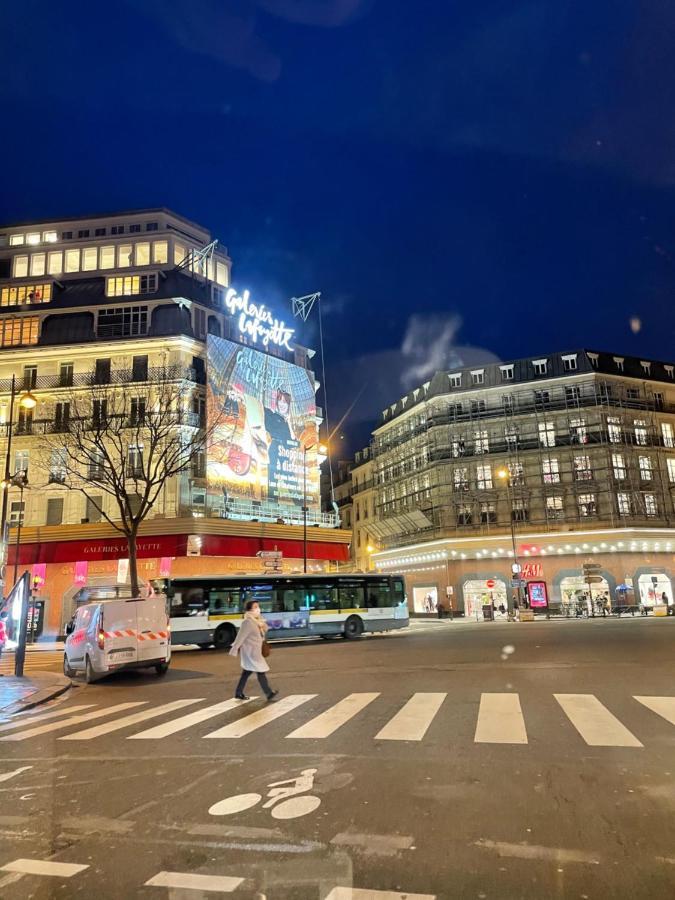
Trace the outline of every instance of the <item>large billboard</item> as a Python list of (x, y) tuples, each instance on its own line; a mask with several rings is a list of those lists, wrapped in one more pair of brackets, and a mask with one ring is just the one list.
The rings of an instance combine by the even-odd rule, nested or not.
[[(257, 502), (272, 512), (281, 505), (302, 510), (306, 482), (307, 506), (318, 511), (320, 504), (315, 393), (313, 373), (279, 358), (210, 334), (207, 341), (207, 415), (209, 434), (207, 457), (208, 490), (212, 500), (222, 496), (224, 504), (238, 501)], [(307, 465), (306, 480), (303, 470), (305, 459)]]

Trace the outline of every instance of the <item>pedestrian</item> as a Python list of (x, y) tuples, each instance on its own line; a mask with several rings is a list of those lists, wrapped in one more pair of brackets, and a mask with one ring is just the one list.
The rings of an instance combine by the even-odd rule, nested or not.
[(666, 607), (667, 615), (672, 615), (673, 611), (669, 604), (669, 599), (667, 593), (664, 591), (661, 596), (662, 604)]
[(6, 622), (8, 615), (7, 611), (3, 610), (0, 614), (0, 660), (8, 638)]
[(436, 610), (438, 619), (442, 619), (445, 614), (445, 602), (441, 597), (437, 602), (437, 606)]
[(235, 698), (242, 700), (248, 699), (244, 693), (245, 686), (251, 674), (256, 673), (260, 686), (267, 698), (268, 702), (273, 702), (279, 692), (272, 689), (265, 674), (270, 668), (263, 654), (263, 647), (268, 627), (261, 613), (260, 607), (257, 601), (250, 600), (245, 603), (245, 615), (235, 640), (230, 650), (230, 655), (239, 657), (242, 673), (235, 691)]

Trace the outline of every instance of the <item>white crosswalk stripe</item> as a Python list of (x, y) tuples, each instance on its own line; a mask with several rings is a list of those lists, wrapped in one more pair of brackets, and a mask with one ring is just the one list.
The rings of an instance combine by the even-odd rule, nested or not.
[(19, 715), (13, 720), (6, 724), (0, 725), (0, 733), (19, 727), (31, 724), (37, 721), (42, 721), (74, 713), (86, 709), (90, 709), (96, 704), (85, 704), (71, 707), (68, 709), (61, 709), (53, 710), (48, 712), (33, 714), (28, 713)]
[(146, 882), (144, 886), (152, 886), (175, 889), (179, 891), (189, 891), (195, 891), (221, 893), (229, 893), (234, 891), (245, 881), (244, 877), (209, 875), (195, 873), (188, 873), (161, 871)]
[(272, 721), (284, 715), (317, 696), (315, 693), (305, 695), (291, 695), (274, 704), (270, 705), (220, 729), (206, 735), (206, 738), (241, 738), (262, 727)]
[(287, 735), (288, 738), (326, 738), (355, 716), (378, 697), (380, 693), (355, 693), (348, 696), (304, 725)]
[(251, 697), (247, 700), (243, 701), (235, 699), (229, 699), (162, 724), (128, 737), (127, 740), (138, 740), (159, 739), (187, 729), (233, 709), (241, 707), (245, 704), (257, 699), (256, 697)]
[(163, 705), (128, 715), (121, 718), (58, 738), (63, 741), (80, 740), (91, 740), (98, 737), (152, 718), (158, 717), (195, 703), (203, 701), (204, 698), (195, 698), (173, 701)]
[(444, 693), (415, 693), (403, 707), (376, 735), (376, 739), (403, 741), (421, 741), (448, 694)]
[(436, 900), (436, 895), (424, 894), (405, 893), (386, 891), (363, 889), (342, 886), (333, 888), (326, 898), (326, 900)]
[(515, 693), (482, 693), (474, 740), (475, 743), (491, 743), (528, 744), (528, 739), (521, 707), (519, 695)]
[(83, 722), (102, 717), (134, 707), (145, 705), (145, 701), (131, 702), (118, 704), (114, 706), (84, 714), (70, 717), (56, 722), (53, 722), (8, 735), (0, 739), (2, 742), (13, 741), (20, 741), (67, 727), (74, 724), (79, 724)]
[(620, 747), (643, 747), (642, 743), (592, 694), (553, 694), (571, 722), (589, 746)]
[(635, 696), (634, 699), (656, 713), (670, 723), (675, 725), (675, 697), (655, 697)]

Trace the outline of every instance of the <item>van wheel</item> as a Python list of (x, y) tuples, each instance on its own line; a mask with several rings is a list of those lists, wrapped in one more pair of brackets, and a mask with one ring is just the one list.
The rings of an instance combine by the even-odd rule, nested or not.
[(230, 648), (235, 639), (235, 631), (233, 626), (229, 625), (222, 625), (217, 628), (214, 635), (214, 645), (217, 650), (225, 650)]
[(165, 662), (159, 664), (155, 666), (155, 671), (158, 676), (161, 677), (167, 674), (169, 667), (169, 663)]
[(197, 645), (200, 650), (208, 650), (211, 648), (212, 644), (208, 643), (201, 643)]
[(91, 684), (96, 680), (96, 676), (94, 671), (89, 657), (87, 655), (85, 662), (85, 680), (87, 684)]
[(363, 632), (364, 628), (362, 620), (357, 616), (351, 616), (345, 621), (344, 632), (344, 637), (349, 640), (352, 640), (360, 638)]
[(339, 635), (339, 633), (332, 633), (328, 634), (321, 634), (320, 637), (325, 640), (331, 640), (337, 638)]
[(67, 655), (64, 652), (63, 665), (63, 672), (66, 677), (72, 678), (76, 675), (75, 671), (71, 668), (69, 664)]

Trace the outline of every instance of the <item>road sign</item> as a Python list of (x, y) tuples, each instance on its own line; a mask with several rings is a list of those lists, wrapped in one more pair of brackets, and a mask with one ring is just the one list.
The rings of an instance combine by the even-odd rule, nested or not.
[(282, 551), (278, 551), (257, 551), (256, 556), (262, 559), (281, 559), (283, 555)]
[(605, 579), (601, 576), (595, 575), (589, 575), (585, 579), (587, 583), (592, 584), (598, 583), (602, 583)]
[(526, 582), (520, 579), (515, 578), (511, 580), (511, 587), (517, 588), (521, 587), (521, 588), (526, 586)]
[(495, 587), (496, 583), (494, 579), (487, 579), (486, 581), (486, 585), (488, 589), (492, 589)]
[(521, 565), (518, 563), (514, 563), (511, 565), (511, 569), (512, 573), (516, 574), (520, 572), (521, 570)]
[(591, 574), (602, 570), (602, 565), (593, 563), (583, 563), (583, 570), (584, 574)]

